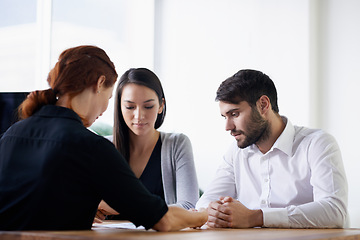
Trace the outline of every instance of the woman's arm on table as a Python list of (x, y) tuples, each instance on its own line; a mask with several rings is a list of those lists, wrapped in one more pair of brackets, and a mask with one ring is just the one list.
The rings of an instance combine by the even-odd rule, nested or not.
[(159, 222), (155, 224), (152, 228), (158, 231), (176, 231), (185, 228), (189, 227), (193, 228), (200, 227), (206, 223), (208, 216), (207, 212), (204, 208), (198, 211), (186, 210), (180, 207), (174, 206), (168, 206), (168, 212), (161, 218)]
[[(186, 210), (180, 207), (174, 206), (169, 206), (167, 212), (152, 228), (158, 231), (175, 231), (183, 229), (188, 227), (193, 228), (200, 227), (205, 224), (208, 218), (208, 214), (205, 208), (198, 211)], [(110, 207), (105, 201), (101, 201), (99, 205), (99, 211), (108, 214), (115, 215), (120, 214)]]

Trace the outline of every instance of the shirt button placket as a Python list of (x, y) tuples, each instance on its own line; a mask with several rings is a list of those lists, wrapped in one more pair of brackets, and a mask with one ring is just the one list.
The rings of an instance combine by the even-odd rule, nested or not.
[(262, 192), (260, 198), (260, 206), (261, 208), (265, 208), (269, 207), (269, 201), (268, 201), (270, 194), (270, 187), (269, 168), (269, 160), (268, 156), (265, 155), (260, 158), (261, 178)]

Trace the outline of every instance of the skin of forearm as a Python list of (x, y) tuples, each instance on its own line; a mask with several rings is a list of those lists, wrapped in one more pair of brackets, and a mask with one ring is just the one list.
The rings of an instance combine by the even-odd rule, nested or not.
[(249, 222), (249, 227), (262, 227), (263, 225), (263, 214), (262, 210), (252, 210), (252, 214), (250, 215)]
[(207, 220), (208, 216), (206, 211), (191, 211), (175, 206), (169, 206), (168, 208), (168, 212), (162, 217), (158, 223), (154, 225), (153, 229), (157, 230), (158, 231), (176, 231), (184, 228), (191, 227), (195, 228), (196, 227), (201, 227)]

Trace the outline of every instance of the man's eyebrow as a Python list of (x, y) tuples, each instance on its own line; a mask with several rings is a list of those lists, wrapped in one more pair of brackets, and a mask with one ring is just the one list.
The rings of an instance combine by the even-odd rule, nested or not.
[(235, 108), (231, 109), (226, 112), (224, 116), (222, 113), (221, 116), (225, 117), (226, 114), (227, 116), (228, 115), (233, 112), (236, 111), (240, 110), (240, 108)]
[(229, 110), (226, 112), (226, 116), (227, 115), (232, 112), (240, 110), (240, 108), (234, 108)]

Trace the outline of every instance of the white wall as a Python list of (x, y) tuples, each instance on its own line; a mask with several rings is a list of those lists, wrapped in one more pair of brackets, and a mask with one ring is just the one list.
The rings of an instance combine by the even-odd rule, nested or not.
[(360, 131), (359, 127), (360, 111), (357, 105), (360, 85), (360, 16), (359, 12), (360, 8), (360, 1), (354, 0), (322, 0), (320, 3), (319, 13), (321, 29), (319, 41), (320, 54), (319, 65), (320, 78), (322, 89), (321, 107), (318, 114), (321, 115), (321, 123), (322, 127), (333, 134), (338, 141), (341, 148), (349, 185), (349, 201), (350, 223), (352, 227), (360, 227), (360, 191), (358, 178), (360, 169), (360, 159), (358, 151)]
[(168, 115), (162, 130), (182, 132), (186, 133), (192, 141), (200, 187), (205, 189), (214, 175), (224, 153), (233, 139), (224, 129), (224, 122), (220, 116), (217, 104), (214, 100), (216, 90), (220, 83), (240, 69), (251, 68), (263, 71), (273, 79), (278, 90), (280, 113), (288, 116), (294, 124), (323, 128), (336, 137), (342, 150), (349, 182), (350, 193), (349, 207), (352, 227), (360, 227), (359, 210), (357, 203), (360, 193), (356, 184), (356, 175), (360, 165), (356, 156), (356, 135), (359, 131), (355, 124), (359, 117), (356, 99), (359, 83), (359, 41), (360, 1), (353, 0), (309, 1), (299, 0), (198, 0), (192, 1), (170, 0), (157, 0), (155, 10), (155, 71), (163, 82), (168, 105)]
[[(216, 168), (223, 153), (233, 139), (229, 134), (224, 131), (224, 122), (220, 116), (217, 104), (214, 100), (217, 88), (222, 81), (239, 70), (245, 68), (258, 69), (268, 74), (275, 82), (278, 87), (280, 111), (285, 114), (296, 124), (307, 124), (309, 119), (308, 42), (308, 6), (306, 1), (258, 1), (240, 1), (236, 0), (218, 1), (201, 0), (191, 1), (166, 0), (161, 2), (162, 6), (161, 16), (155, 24), (161, 24), (157, 33), (161, 50), (155, 54), (156, 61), (155, 70), (163, 82), (168, 103), (168, 115), (163, 129), (184, 132), (189, 135), (192, 141), (197, 162), (200, 185), (204, 188), (211, 178)], [(289, 90), (296, 86), (296, 91)]]

